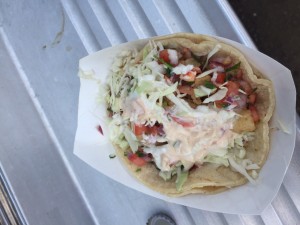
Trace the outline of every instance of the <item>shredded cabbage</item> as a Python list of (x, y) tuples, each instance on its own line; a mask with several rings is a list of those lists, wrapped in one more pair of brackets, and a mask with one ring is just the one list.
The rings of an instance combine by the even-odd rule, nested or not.
[(238, 172), (246, 177), (249, 181), (250, 182), (253, 184), (256, 184), (256, 181), (249, 175), (244, 167), (236, 162), (232, 156), (229, 156), (228, 158), (230, 165), (233, 168)]
[(123, 130), (125, 138), (127, 141), (131, 149), (134, 153), (138, 150), (138, 141), (136, 137), (130, 129), (126, 126), (125, 125), (124, 132)]
[(211, 88), (206, 88), (206, 87), (202, 85), (198, 86), (200, 87), (194, 88), (194, 93), (196, 97), (198, 97), (211, 96), (209, 95), (217, 90), (216, 88), (210, 89)]
[(210, 53), (209, 51), (208, 57), (207, 55), (206, 61), (203, 67), (203, 71), (205, 69), (207, 65), (210, 58), (221, 49), (221, 45), (217, 44), (213, 49)]
[(222, 157), (214, 155), (207, 155), (203, 160), (203, 162), (213, 163), (219, 165), (223, 165), (227, 167), (229, 166), (229, 163), (227, 158), (226, 157)]
[(170, 94), (166, 96), (169, 100), (170, 100), (180, 109), (184, 112), (188, 113), (192, 113), (193, 111), (193, 109), (189, 106), (187, 102), (179, 98), (177, 98), (174, 94)]
[(180, 166), (179, 168), (178, 166), (177, 171), (177, 178), (175, 182), (176, 186), (176, 190), (178, 191), (182, 191), (182, 188), (188, 177), (188, 171), (183, 171)]

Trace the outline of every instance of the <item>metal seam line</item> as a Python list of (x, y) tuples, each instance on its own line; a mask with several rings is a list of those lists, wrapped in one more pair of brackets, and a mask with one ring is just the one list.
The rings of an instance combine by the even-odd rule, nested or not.
[[(228, 18), (231, 23), (232, 23), (233, 27), (236, 31), (241, 37), (244, 44), (249, 47), (254, 49), (258, 49), (247, 32), (238, 18), (233, 10), (229, 4), (227, 0), (217, 0), (217, 2), (222, 10), (225, 11), (224, 15)], [(235, 28), (238, 27), (238, 29)]]
[(62, 0), (61, 3), (69, 18), (74, 27), (78, 34), (85, 48), (89, 54), (101, 49), (100, 45), (97, 40), (90, 28), (81, 12), (78, 8), (77, 4), (73, 2), (75, 1), (69, 0)]

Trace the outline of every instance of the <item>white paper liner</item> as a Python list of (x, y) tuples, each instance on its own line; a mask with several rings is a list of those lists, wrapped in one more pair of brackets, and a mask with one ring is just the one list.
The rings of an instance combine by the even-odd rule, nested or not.
[[(240, 50), (246, 56), (247, 60), (272, 81), (275, 90), (276, 102), (275, 110), (271, 127), (276, 127), (271, 132), (271, 149), (267, 161), (260, 172), (256, 185), (248, 184), (214, 195), (191, 195), (175, 198), (168, 197), (158, 193), (141, 184), (129, 174), (117, 158), (113, 159), (108, 158), (110, 154), (114, 153), (114, 150), (108, 139), (108, 129), (105, 123), (105, 105), (98, 102), (97, 99), (100, 83), (103, 85), (108, 74), (114, 57), (120, 52), (125, 49), (140, 48), (146, 44), (149, 39), (145, 39), (127, 43), (105, 49), (83, 58), (79, 61), (79, 69), (88, 75), (89, 79), (81, 78), (78, 112), (78, 125), (74, 145), (74, 154), (91, 166), (100, 172), (113, 179), (127, 186), (149, 195), (171, 202), (191, 207), (210, 211), (235, 214), (260, 214), (271, 202), (276, 195), (279, 189), (291, 159), (295, 145), (296, 129), (296, 113), (295, 109), (296, 99), (296, 90), (290, 70), (271, 58), (257, 51), (233, 41), (218, 37), (214, 37), (221, 41), (231, 45)], [(105, 136), (102, 136), (97, 129), (97, 125), (101, 125)]]

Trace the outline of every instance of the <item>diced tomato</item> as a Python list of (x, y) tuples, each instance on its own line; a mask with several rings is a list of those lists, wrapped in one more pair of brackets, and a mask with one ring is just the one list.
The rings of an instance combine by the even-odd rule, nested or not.
[(180, 75), (175, 74), (177, 75), (172, 75), (170, 78), (171, 82), (174, 83), (178, 82), (180, 79)]
[(140, 125), (135, 124), (134, 127), (134, 132), (136, 136), (139, 136), (143, 134), (152, 135), (159, 135), (161, 132), (161, 125), (155, 125), (151, 127), (150, 126)]
[(236, 78), (240, 80), (241, 78), (242, 80), (243, 75), (243, 71), (240, 69), (238, 69), (236, 74)]
[(184, 127), (193, 127), (195, 124), (191, 121), (185, 120), (181, 118), (175, 116), (171, 116), (172, 119), (176, 122)]
[[(231, 105), (229, 104), (229, 103), (225, 101), (225, 99), (222, 100), (216, 101), (215, 100), (215, 104), (217, 108), (225, 108)], [(237, 105), (235, 103), (230, 104), (235, 106)]]
[(219, 72), (216, 79), (216, 83), (223, 84), (225, 82), (226, 74), (223, 72)]
[(147, 129), (146, 133), (149, 134), (156, 136), (158, 133), (158, 127), (157, 126), (153, 126), (151, 127), (147, 127)]
[[(170, 63), (169, 54), (167, 49), (165, 49), (159, 52), (159, 58), (163, 60), (164, 62), (169, 63)], [(162, 62), (157, 62), (160, 63)]]
[(240, 80), (239, 83), (241, 87), (243, 90), (244, 91), (248, 94), (250, 94), (252, 91), (252, 89), (249, 83), (243, 80)]
[(128, 157), (129, 160), (134, 164), (140, 167), (144, 166), (146, 164), (146, 160), (143, 158), (138, 156), (137, 154), (133, 153), (134, 154), (129, 154)]
[(215, 101), (215, 104), (217, 108), (223, 108), (224, 103), (223, 100), (217, 100), (219, 101)]
[(189, 82), (193, 82), (194, 81), (196, 76), (196, 72), (192, 71), (189, 71), (185, 74), (180, 75), (180, 78), (185, 81)]
[(228, 81), (227, 85), (226, 86), (228, 89), (227, 96), (233, 96), (238, 94), (239, 92), (238, 93), (239, 87), (239, 83), (231, 81)]
[(163, 124), (159, 124), (157, 127), (157, 129), (158, 135), (163, 136), (165, 134), (163, 126)]
[(249, 109), (251, 112), (251, 113), (253, 120), (255, 123), (259, 121), (260, 119), (259, 115), (255, 106), (253, 105), (249, 105)]
[(179, 85), (178, 88), (177, 88), (180, 93), (184, 94), (193, 95), (194, 90), (193, 89), (191, 86), (185, 85)]
[(144, 125), (139, 125), (135, 124), (134, 127), (134, 132), (136, 136), (140, 136), (141, 135), (147, 131), (147, 127)]
[(253, 104), (256, 102), (256, 93), (253, 93), (249, 95), (248, 98), (248, 103)]

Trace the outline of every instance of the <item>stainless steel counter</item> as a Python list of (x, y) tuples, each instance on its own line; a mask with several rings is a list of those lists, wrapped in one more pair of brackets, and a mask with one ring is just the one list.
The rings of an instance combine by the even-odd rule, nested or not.
[(108, 224), (144, 224), (151, 215), (157, 212), (165, 212), (172, 216), (180, 225), (195, 224), (300, 224), (300, 198), (299, 194), (300, 176), (299, 129), (297, 135), (296, 150), (283, 184), (276, 198), (261, 216), (222, 214), (193, 209), (165, 202), (142, 194), (113, 181), (99, 173), (74, 156), (72, 152), (76, 127), (79, 80), (77, 76), (78, 60), (85, 55), (109, 46), (140, 38), (182, 31), (217, 35), (232, 39), (254, 48), (253, 43), (231, 10), (226, 1), (220, 0), (189, 0), (185, 1), (177, 0), (112, 0), (91, 0), (87, 1), (75, 0), (65, 0), (39, 1), (35, 0), (19, 1), (0, 0), (0, 117), (1, 121), (0, 136), (0, 157), (3, 176), (23, 223), (36, 225), (59, 224)]

